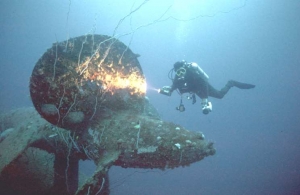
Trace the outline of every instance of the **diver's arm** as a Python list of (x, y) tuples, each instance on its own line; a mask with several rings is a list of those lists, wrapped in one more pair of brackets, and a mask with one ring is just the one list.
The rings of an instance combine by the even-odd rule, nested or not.
[(171, 86), (165, 86), (158, 90), (158, 92), (164, 95), (171, 96), (172, 92), (178, 88), (176, 83), (175, 81), (174, 83), (175, 79), (172, 84)]
[(179, 89), (180, 85), (180, 81), (181, 82), (178, 77), (177, 74), (173, 80), (173, 82), (171, 86), (169, 92), (170, 90), (170, 95), (171, 95), (173, 91)]
[(177, 85), (173, 82), (173, 83), (170, 88), (169, 93), (171, 97), (172, 92), (177, 89)]

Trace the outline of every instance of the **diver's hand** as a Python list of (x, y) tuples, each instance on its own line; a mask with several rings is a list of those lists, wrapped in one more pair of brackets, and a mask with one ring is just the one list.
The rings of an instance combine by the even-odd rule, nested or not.
[(171, 96), (171, 87), (169, 86), (165, 86), (160, 89), (158, 89), (158, 93), (169, 96)]

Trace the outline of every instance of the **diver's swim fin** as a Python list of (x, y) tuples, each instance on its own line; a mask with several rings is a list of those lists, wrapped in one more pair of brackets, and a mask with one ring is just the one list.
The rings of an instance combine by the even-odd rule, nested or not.
[(237, 81), (231, 80), (229, 80), (227, 85), (230, 87), (236, 87), (240, 89), (250, 89), (255, 87), (256, 86), (252, 84), (242, 83)]

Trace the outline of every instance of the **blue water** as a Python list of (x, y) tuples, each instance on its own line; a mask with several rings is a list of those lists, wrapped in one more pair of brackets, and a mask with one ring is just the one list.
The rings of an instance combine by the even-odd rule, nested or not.
[[(136, 194), (208, 195), (213, 194), (255, 194), (259, 195), (274, 194), (300, 194), (300, 105), (299, 101), (300, 91), (300, 37), (300, 2), (296, 0), (272, 0), (199, 1), (188, 0), (184, 2), (167, 0), (162, 3), (158, 1), (122, 1), (113, 0), (105, 1), (29, 0), (25, 1), (9, 0), (1, 0), (0, 5), (0, 68), (0, 111), (4, 112), (19, 107), (32, 106), (28, 90), (30, 73), (38, 59), (54, 42), (90, 33), (113, 35), (123, 35), (134, 30), (134, 34), (119, 37), (121, 41), (130, 46), (133, 51), (141, 55), (139, 59), (148, 83), (147, 95), (164, 120), (180, 124), (194, 131), (202, 131), (207, 139), (215, 142), (217, 153), (188, 167), (170, 170), (122, 169), (114, 166), (110, 171), (111, 195)], [(188, 99), (183, 99), (186, 109), (185, 113), (180, 113), (174, 109), (179, 105), (180, 97), (175, 93), (170, 97), (160, 95), (153, 89), (172, 84), (167, 75), (175, 62), (183, 59), (198, 63), (210, 77), (210, 83), (217, 89), (222, 88), (229, 79), (256, 84), (256, 88), (251, 90), (242, 90), (234, 88), (221, 100), (210, 98), (214, 110), (207, 116), (201, 113), (200, 99), (194, 106)]]

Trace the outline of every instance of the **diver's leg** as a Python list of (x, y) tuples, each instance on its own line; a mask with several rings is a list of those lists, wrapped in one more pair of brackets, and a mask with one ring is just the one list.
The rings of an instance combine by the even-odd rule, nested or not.
[(211, 102), (208, 101), (208, 84), (206, 81), (205, 85), (201, 86), (202, 88), (196, 92), (197, 96), (199, 96), (202, 100), (201, 105), (203, 114), (207, 114), (212, 111), (212, 106)]
[(215, 98), (222, 99), (227, 93), (231, 87), (232, 86), (228, 85), (228, 82), (220, 91), (215, 89), (214, 87), (209, 84), (208, 85), (208, 95)]
[(217, 90), (209, 84), (208, 85), (208, 95), (212, 97), (219, 98), (217, 99), (222, 99), (227, 93), (230, 89), (232, 87), (236, 87), (240, 89), (250, 89), (255, 87), (255, 85), (245, 83), (237, 82), (239, 81), (229, 80), (225, 86), (219, 91)]
[(227, 84), (228, 86), (233, 87), (233, 86), (238, 88), (241, 89), (250, 89), (255, 87), (256, 86), (252, 84), (242, 83), (237, 81), (231, 80), (229, 80)]

